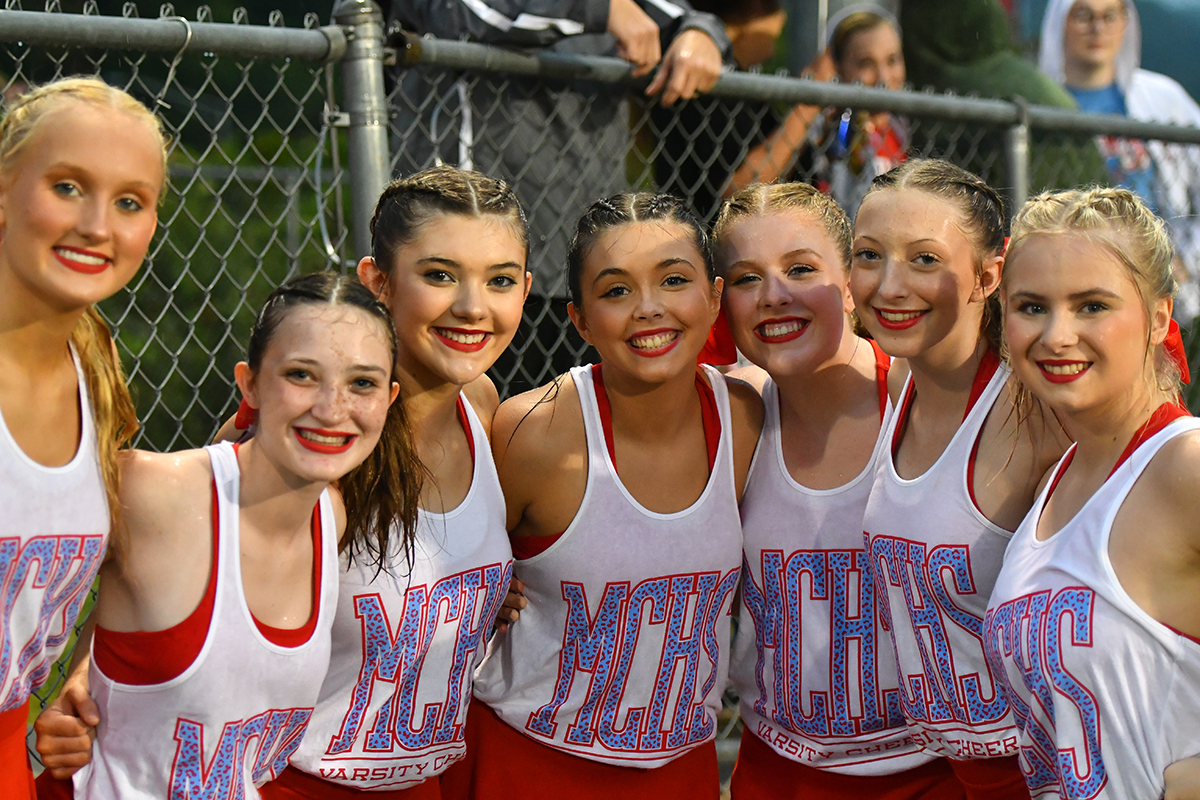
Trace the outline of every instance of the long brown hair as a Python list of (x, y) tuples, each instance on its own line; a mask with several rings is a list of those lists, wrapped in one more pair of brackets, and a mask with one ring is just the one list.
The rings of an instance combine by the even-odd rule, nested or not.
[[(347, 512), (347, 526), (339, 548), (352, 559), (365, 558), (382, 567), (385, 563), (396, 531), (400, 533), (399, 548), (411, 559), (417, 523), (420, 492), (424, 470), (417, 456), (403, 404), (398, 399), (389, 408), (379, 443), (362, 463), (338, 481)], [(247, 361), (252, 371), (257, 372), (266, 349), (279, 324), (296, 308), (305, 305), (349, 305), (363, 310), (379, 321), (387, 333), (392, 361), (391, 381), (396, 381), (395, 366), (397, 342), (395, 330), (389, 310), (354, 278), (326, 272), (294, 277), (272, 292), (257, 316), (251, 331)]]
[[(107, 497), (114, 552), (119, 553), (122, 546), (119, 483), (118, 451), (126, 446), (139, 429), (135, 407), (108, 327), (94, 306), (88, 306), (69, 337), (79, 358), (93, 414), (97, 440), (97, 451)], [(20, 165), (20, 155), (36, 134), (40, 124), (48, 114), (70, 101), (108, 108), (145, 123), (155, 134), (161, 146), (164, 186), (166, 179), (166, 156), (169, 143), (160, 120), (141, 103), (125, 92), (92, 77), (74, 77), (59, 80), (31, 90), (17, 98), (8, 108), (0, 124), (0, 183), (8, 181)]]

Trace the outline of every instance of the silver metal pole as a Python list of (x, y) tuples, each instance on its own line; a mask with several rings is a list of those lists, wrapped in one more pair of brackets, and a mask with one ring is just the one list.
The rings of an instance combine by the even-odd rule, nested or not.
[(333, 19), (345, 32), (347, 41), (346, 52), (341, 62), (344, 97), (342, 107), (349, 117), (348, 133), (349, 171), (351, 187), (353, 245), (355, 259), (371, 254), (369, 223), (376, 203), (390, 177), (388, 143), (388, 116), (383, 76), (384, 47), (382, 13), (372, 0), (340, 0), (333, 10)]
[(1013, 99), (1017, 110), (1017, 123), (1006, 128), (1005, 137), (1006, 163), (1006, 179), (1008, 198), (1011, 205), (1009, 213), (1014, 215), (1024, 205), (1029, 193), (1030, 142), (1029, 137), (1029, 107), (1023, 98), (1018, 97)]

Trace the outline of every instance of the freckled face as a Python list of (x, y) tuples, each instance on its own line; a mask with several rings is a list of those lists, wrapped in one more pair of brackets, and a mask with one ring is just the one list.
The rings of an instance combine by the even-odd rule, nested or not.
[(855, 221), (850, 287), (860, 321), (887, 354), (897, 358), (912, 358), (935, 353), (940, 349), (959, 350), (978, 341), (986, 296), (995, 286), (983, 287), (976, 271), (974, 246), (961, 227), (961, 213), (952, 203), (918, 189), (889, 189), (870, 193), (861, 206)]
[(142, 263), (157, 225), (156, 207), (164, 179), (159, 139), (149, 123), (126, 113), (71, 99), (51, 111), (37, 124), (25, 146), (0, 176), (0, 288), (14, 296), (23, 296), (63, 313), (107, 298), (127, 284)]
[(787, 210), (752, 216), (738, 221), (727, 231), (717, 254), (727, 279), (722, 301), (738, 349), (751, 361), (775, 377), (810, 374), (835, 356), (844, 336), (853, 336), (847, 315), (853, 306), (848, 287), (848, 273), (838, 247), (820, 220), (805, 211)]
[(472, 217), (446, 213), (423, 223), (413, 241), (402, 244), (394, 255), (384, 280), (372, 264), (359, 269), (365, 284), (374, 287), (391, 311), (399, 342), (398, 366), (424, 384), (447, 382), (464, 386), (482, 375), (511, 343), (521, 321), (523, 304), (529, 290), (531, 277), (526, 271), (526, 249), (507, 220), (491, 215)]
[(679, 223), (654, 221), (623, 224), (600, 234), (587, 254), (580, 278), (582, 294), (580, 308), (572, 304), (568, 309), (581, 336), (599, 351), (605, 366), (646, 382), (660, 382), (693, 369), (719, 311), (721, 278), (710, 284), (702, 255), (693, 242), (690, 229)]
[(1131, 395), (1148, 390), (1154, 359), (1146, 357), (1150, 342), (1157, 345), (1165, 338), (1171, 307), (1169, 300), (1158, 301), (1148, 321), (1145, 305), (1127, 268), (1108, 247), (1081, 233), (1035, 234), (1018, 245), (1007, 264), (1003, 291), (1005, 336), (1015, 374), (1036, 396), (1057, 411), (1072, 414), (1109, 404), (1129, 401)]
[(376, 446), (385, 423), (388, 408), (399, 389), (391, 380), (392, 352), (384, 325), (364, 310), (350, 306), (303, 305), (291, 310), (278, 326), (267, 345), (257, 372), (251, 372), (245, 361), (237, 366), (238, 384), (250, 405), (258, 410), (258, 427), (254, 441), (283, 471), (309, 482), (337, 480), (362, 462)]

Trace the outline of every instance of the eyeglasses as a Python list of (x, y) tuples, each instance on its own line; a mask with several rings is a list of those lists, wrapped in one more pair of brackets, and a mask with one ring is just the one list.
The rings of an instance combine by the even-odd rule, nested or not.
[(1096, 24), (1103, 28), (1110, 28), (1125, 20), (1127, 15), (1125, 6), (1111, 8), (1101, 13), (1096, 13), (1087, 8), (1076, 8), (1071, 10), (1068, 15), (1068, 21), (1077, 28), (1088, 29)]

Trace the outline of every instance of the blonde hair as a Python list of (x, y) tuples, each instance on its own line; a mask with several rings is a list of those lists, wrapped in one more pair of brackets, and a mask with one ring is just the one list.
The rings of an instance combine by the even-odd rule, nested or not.
[[(1135, 194), (1120, 188), (1092, 187), (1090, 188), (1043, 193), (1029, 200), (1013, 220), (1007, 258), (1011, 257), (1032, 235), (1043, 234), (1080, 233), (1109, 250), (1126, 269), (1144, 305), (1148, 321), (1155, 302), (1174, 296), (1178, 287), (1173, 272), (1174, 248), (1165, 225)], [(1154, 374), (1158, 389), (1176, 397), (1181, 390), (1180, 368), (1160, 344), (1154, 356)], [(1002, 285), (1006, 287), (1006, 272), (1002, 277)]]
[[(736, 193), (723, 204), (713, 229), (713, 243), (715, 248), (719, 248), (735, 223), (748, 217), (783, 211), (793, 210), (809, 213), (820, 221), (836, 246), (844, 269), (848, 270), (850, 266), (852, 235), (851, 224), (844, 210), (830, 197), (809, 184), (797, 182), (772, 184), (753, 184)], [(723, 273), (723, 268), (718, 263), (718, 270)]]
[[(88, 306), (69, 337), (78, 355), (95, 421), (98, 455), (106, 490), (114, 548), (117, 552), (121, 550), (118, 451), (128, 443), (139, 428), (134, 405), (118, 358), (110, 330), (94, 306)], [(41, 122), (65, 102), (74, 101), (113, 109), (149, 124), (161, 144), (164, 184), (166, 175), (168, 141), (161, 122), (148, 108), (127, 93), (92, 77), (75, 77), (58, 80), (33, 89), (17, 98), (0, 121), (0, 181), (18, 169), (20, 154), (33, 138)]]

